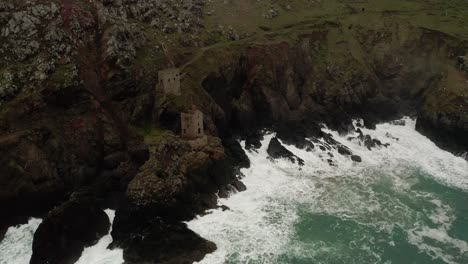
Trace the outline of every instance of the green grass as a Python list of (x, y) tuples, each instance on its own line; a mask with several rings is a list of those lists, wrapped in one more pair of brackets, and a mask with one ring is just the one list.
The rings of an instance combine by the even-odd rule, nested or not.
[(144, 137), (145, 142), (150, 145), (157, 145), (165, 138), (170, 136), (174, 136), (175, 135), (171, 131), (158, 128), (150, 124), (147, 125), (143, 127), (133, 127), (132, 129), (139, 135), (143, 137)]

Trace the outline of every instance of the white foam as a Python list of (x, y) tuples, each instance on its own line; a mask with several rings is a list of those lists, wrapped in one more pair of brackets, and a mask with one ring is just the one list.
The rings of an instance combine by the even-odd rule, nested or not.
[(351, 148), (353, 152), (361, 156), (365, 162), (361, 165), (367, 166), (371, 165), (380, 166), (382, 169), (389, 170), (407, 169), (400, 164), (416, 166), (432, 177), (445, 184), (468, 191), (468, 163), (461, 157), (456, 157), (451, 153), (440, 149), (431, 141), (426, 137), (422, 135), (415, 130), (416, 120), (408, 118), (404, 118), (406, 125), (402, 126), (394, 125), (388, 123), (377, 125), (377, 129), (373, 130), (362, 128), (363, 133), (369, 135), (382, 141), (382, 143), (390, 143), (391, 145), (387, 148), (382, 148), (368, 152), (367, 147), (359, 145), (357, 140), (351, 141), (345, 140), (349, 135), (345, 137), (340, 137), (336, 131), (326, 130), (325, 131), (332, 134), (337, 141)]
[(80, 258), (75, 264), (119, 264), (124, 263), (123, 254), (123, 249), (115, 249), (111, 250), (107, 248), (113, 241), (111, 234), (113, 221), (115, 217), (115, 210), (106, 209), (105, 212), (108, 216), (111, 224), (111, 227), (108, 234), (100, 239), (97, 244), (90, 247), (84, 249)]
[(42, 221), (41, 219), (31, 218), (27, 224), (17, 226), (8, 228), (4, 238), (0, 243), (0, 264), (26, 264), (30, 261), (32, 254), (32, 247), (33, 237), (36, 230)]
[[(466, 252), (466, 242), (450, 237), (447, 232), (455, 219), (450, 207), (439, 200), (433, 194), (412, 189), (419, 181), (412, 171), (423, 172), (427, 177), (431, 177), (444, 184), (464, 190), (468, 190), (468, 163), (463, 159), (441, 150), (427, 138), (415, 131), (415, 121), (405, 117), (406, 126), (400, 126), (389, 124), (378, 125), (376, 130), (362, 129), (364, 133), (392, 145), (370, 151), (357, 140), (348, 141), (346, 136), (341, 136), (336, 132), (325, 128), (324, 131), (333, 135), (334, 139), (351, 149), (353, 153), (362, 157), (362, 163), (356, 163), (338, 153), (335, 149), (323, 151), (316, 147), (312, 152), (298, 149), (293, 146), (284, 146), (304, 160), (306, 165), (300, 167), (285, 160), (269, 161), (266, 151), (269, 142), (273, 135), (266, 135), (259, 150), (247, 153), (252, 167), (241, 172), (246, 176), (243, 181), (247, 187), (247, 191), (236, 194), (227, 199), (221, 199), (218, 203), (228, 206), (231, 210), (224, 211), (214, 210), (209, 214), (188, 222), (189, 227), (203, 237), (216, 243), (218, 247), (217, 251), (205, 257), (200, 263), (208, 264), (227, 263), (280, 263), (279, 257), (285, 254), (310, 258), (322, 255), (330, 255), (337, 248), (319, 241), (307, 244), (302, 242), (294, 241), (299, 207), (313, 214), (329, 215), (351, 220), (356, 223), (391, 235), (397, 226), (408, 232), (409, 241), (431, 257), (438, 258), (449, 263), (456, 259), (450, 253), (427, 242), (423, 237), (429, 237), (458, 250), (462, 253)], [(404, 202), (404, 197), (410, 197), (424, 201), (432, 201), (434, 207), (429, 218), (438, 227), (430, 228), (425, 224), (422, 214)], [(380, 262), (379, 252), (374, 250), (379, 247), (362, 244), (358, 246), (375, 262)], [(328, 153), (332, 154), (335, 167), (328, 164)], [(395, 245), (394, 241), (390, 240), (385, 242), (390, 246)], [(387, 189), (383, 191), (375, 191), (374, 187)]]

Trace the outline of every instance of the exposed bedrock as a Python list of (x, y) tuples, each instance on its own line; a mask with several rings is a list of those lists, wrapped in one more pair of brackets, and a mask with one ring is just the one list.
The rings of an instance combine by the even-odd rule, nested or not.
[(200, 149), (192, 149), (188, 143), (173, 135), (169, 134), (160, 139), (156, 144), (149, 143), (150, 149), (150, 158), (140, 169), (140, 171), (129, 184), (125, 197), (125, 201), (120, 207), (116, 214), (112, 234), (114, 241), (112, 245), (124, 249), (124, 260), (129, 263), (189, 263), (202, 259), (204, 255), (214, 251), (216, 247), (213, 243), (207, 241), (188, 229), (186, 225), (180, 222), (192, 219), (197, 214), (202, 214), (207, 209), (217, 207), (217, 195), (225, 197), (232, 192), (245, 190), (245, 186), (238, 179), (235, 173), (239, 163), (248, 166), (248, 161), (236, 142), (227, 143), (224, 148), (220, 139), (215, 137), (208, 137), (208, 145)]
[(293, 163), (297, 163), (296, 162), (300, 165), (304, 165), (304, 160), (303, 160), (295, 155), (290, 151), (285, 148), (279, 141), (277, 138), (272, 138), (268, 146), (267, 152), (270, 157), (274, 159), (278, 159), (281, 158), (286, 159)]
[(186, 224), (179, 221), (171, 221), (165, 218), (146, 213), (142, 210), (135, 211), (125, 211), (115, 220), (114, 225), (120, 227), (111, 233), (115, 241), (112, 246), (117, 246), (124, 249), (124, 255), (125, 263), (135, 264), (142, 263), (159, 263), (163, 264), (176, 263), (192, 263), (195, 261), (200, 261), (207, 254), (211, 253), (217, 249), (215, 244), (202, 238), (197, 234), (187, 228)]
[(102, 209), (91, 200), (72, 200), (49, 212), (34, 234), (33, 253), (30, 263), (75, 263), (79, 258), (84, 247), (89, 246), (97, 242), (103, 235), (107, 234), (110, 227), (109, 219)]
[[(181, 223), (210, 208), (216, 207), (216, 199), (246, 189), (238, 177), (240, 168), (249, 166), (248, 158), (236, 140), (243, 139), (248, 150), (260, 147), (264, 128), (276, 133), (279, 142), (307, 150), (320, 149), (328, 160), (333, 149), (357, 163), (362, 160), (322, 131), (321, 123), (344, 134), (357, 132), (361, 143), (368, 148), (385, 147), (378, 141), (354, 130), (351, 121), (355, 117), (363, 118), (367, 127), (405, 115), (419, 116), (417, 128), (444, 148), (458, 153), (468, 149), (467, 43), (453, 36), (408, 24), (407, 20), (389, 13), (375, 14), (377, 23), (369, 23), (367, 13), (361, 22), (352, 18), (352, 27), (343, 21), (325, 23), (305, 21), (252, 36), (254, 41), (225, 41), (203, 31), (204, 1), (42, 1), (12, 1), (1, 5), (0, 68), (0, 206), (6, 213), (0, 220), (0, 233), (8, 226), (25, 222), (30, 215), (45, 218), (34, 241), (34, 261), (69, 261), (106, 231), (107, 224), (92, 226), (92, 222), (104, 221), (102, 209), (110, 207), (117, 209), (114, 230), (114, 246), (124, 248), (124, 258), (130, 263), (180, 263), (198, 260), (215, 249), (214, 245), (197, 236)], [(180, 132), (179, 114), (193, 102), (205, 113), (205, 127), (211, 143), (203, 149), (192, 150), (187, 143), (174, 136)], [(155, 91), (157, 71), (173, 64), (181, 66), (184, 97), (163, 99)], [(58, 252), (51, 250), (61, 238), (70, 247)], [(79, 235), (67, 227), (83, 231), (83, 223), (89, 223), (89, 231), (98, 231), (97, 236), (86, 231)], [(220, 42), (216, 45), (204, 47), (203, 36)], [(72, 211), (82, 213), (82, 224), (69, 217)], [(183, 35), (184, 48), (177, 47), (177, 34)], [(275, 155), (283, 156), (284, 146), (276, 145)], [(89, 208), (83, 208), (84, 201), (93, 201)], [(65, 224), (55, 227), (50, 223)]]

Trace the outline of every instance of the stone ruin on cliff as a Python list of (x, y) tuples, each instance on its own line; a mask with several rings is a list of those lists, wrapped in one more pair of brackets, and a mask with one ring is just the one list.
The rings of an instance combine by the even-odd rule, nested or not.
[[(184, 112), (180, 113), (181, 125), (181, 138), (188, 141), (189, 144), (195, 149), (205, 147), (208, 143), (208, 139), (204, 132), (203, 113), (199, 110), (192, 104), (191, 108), (188, 112)], [(172, 95), (179, 96), (181, 95), (180, 74), (180, 70), (177, 68), (169, 68), (158, 72), (158, 79), (159, 79), (157, 87), (162, 90), (164, 95)]]
[(177, 68), (169, 68), (171, 69), (167, 69), (159, 71), (158, 74), (159, 85), (162, 89), (165, 95), (174, 95), (179, 96), (181, 95), (180, 78), (180, 70)]
[(193, 105), (190, 111), (181, 113), (181, 137), (189, 142), (193, 149), (204, 147), (203, 146), (207, 145), (208, 141), (207, 137), (204, 132), (203, 117), (203, 113), (194, 106)]

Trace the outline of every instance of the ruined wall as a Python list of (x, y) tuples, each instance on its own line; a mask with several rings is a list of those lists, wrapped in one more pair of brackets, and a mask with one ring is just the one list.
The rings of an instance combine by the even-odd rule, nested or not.
[(200, 110), (195, 110), (195, 111), (188, 113), (181, 113), (181, 128), (182, 138), (187, 139), (193, 139), (202, 137), (204, 135), (203, 118), (203, 114)]
[(163, 90), (165, 94), (180, 95), (181, 95), (180, 84), (180, 73), (179, 69), (168, 69), (158, 72), (158, 75), (159, 85)]

